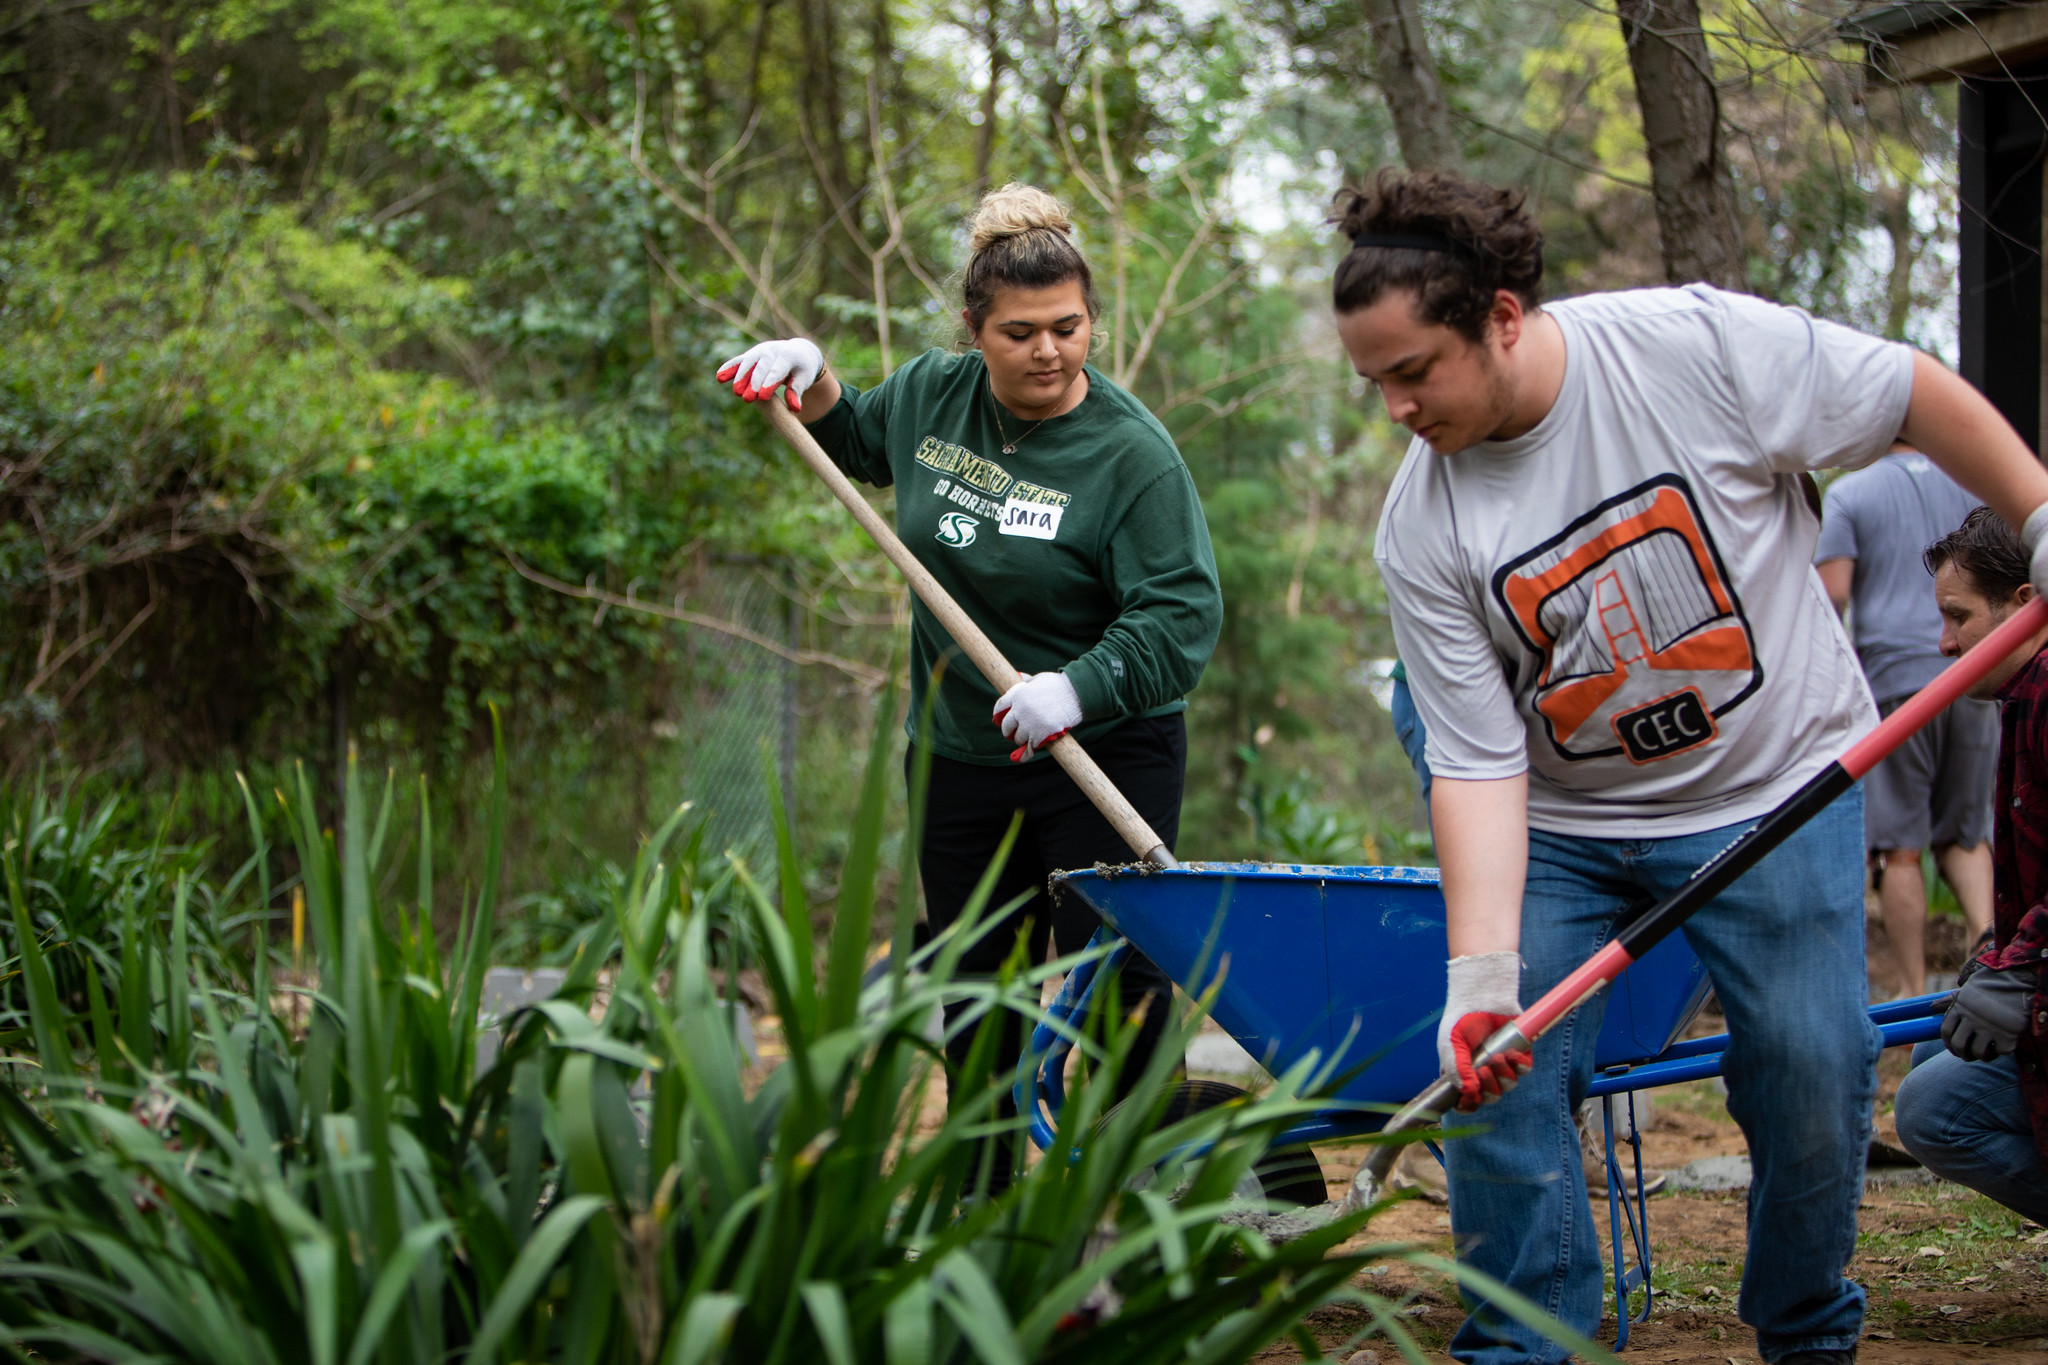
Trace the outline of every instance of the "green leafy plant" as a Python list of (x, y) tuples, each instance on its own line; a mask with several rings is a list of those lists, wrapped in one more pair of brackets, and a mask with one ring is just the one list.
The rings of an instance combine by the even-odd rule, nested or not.
[[(588, 855), (587, 865), (575, 874), (558, 879), (551, 889), (518, 897), (508, 903), (495, 936), (494, 954), (500, 963), (567, 966), (607, 931), (615, 903), (629, 886), (630, 869), (595, 855)], [(735, 878), (734, 861), (714, 852), (708, 841), (712, 817), (685, 819), (665, 862), (681, 894), (709, 917), (708, 935), (713, 966), (725, 972), (753, 965), (757, 957), (752, 916), (747, 910), (745, 893)]]
[[(815, 961), (794, 844), (781, 814), (773, 888), (734, 863), (788, 1055), (765, 1076), (744, 1070), (711, 971), (711, 914), (666, 862), (685, 812), (651, 835), (556, 996), (510, 1015), (495, 1064), (476, 1073), (481, 983), (494, 949), (495, 879), (487, 877), (444, 954), (431, 927), (432, 805), (420, 801), (418, 896), (386, 902), (376, 892), (396, 794), (389, 785), (374, 804), (351, 768), (339, 833), (321, 831), (305, 774), (284, 804), (304, 881), (312, 979), (280, 988), (260, 953), (241, 991), (191, 948), (185, 898), (153, 966), (132, 961), (145, 936), (124, 936), (118, 1001), (89, 975), (83, 1025), (61, 997), (19, 877), (7, 880), (34, 1062), (10, 1057), (0, 1095), (0, 1318), (13, 1359), (343, 1363), (526, 1360), (641, 1362), (1242, 1361), (1285, 1334), (1318, 1354), (1303, 1317), (1334, 1301), (1363, 1305), (1419, 1361), (1390, 1308), (1350, 1284), (1358, 1270), (1398, 1248), (1346, 1248), (1370, 1209), (1278, 1245), (1225, 1217), (1276, 1133), (1311, 1109), (1307, 1063), (1260, 1096), (1163, 1123), (1173, 1046), (1160, 1050), (1129, 1102), (1112, 1104), (1134, 1030), (1117, 1019), (1078, 1041), (1094, 1062), (1062, 1111), (1055, 1145), (998, 1197), (975, 1197), (1009, 1078), (991, 1069), (995, 1029), (983, 1030), (939, 1131), (920, 1136), (914, 1119), (941, 1058), (924, 1025), (941, 1002), (962, 1001), (961, 1028), (1008, 1009), (1033, 1014), (1044, 979), (1078, 959), (968, 981), (955, 971), (999, 870), (992, 867), (964, 924), (863, 985), (891, 764), (886, 699), (870, 755), (830, 938)], [(487, 818), (493, 862), (503, 853), (507, 780), (502, 746)]]
[[(118, 1005), (126, 1000), (120, 985), (131, 971), (144, 971), (173, 936), (183, 933), (187, 952), (198, 955), (217, 976), (229, 961), (224, 937), (242, 925), (244, 917), (215, 913), (221, 895), (199, 875), (208, 851), (204, 847), (167, 843), (161, 833), (139, 848), (124, 843), (119, 799), (90, 802), (76, 788), (37, 780), (0, 791), (0, 885), (18, 888), (26, 923), (40, 947), (56, 998), (82, 1024), (94, 992), (101, 989)], [(23, 1042), (30, 1034), (20, 952), (23, 931), (10, 919), (0, 919), (0, 1044)], [(253, 870), (246, 864), (225, 887), (226, 899), (233, 900)]]
[(1312, 864), (1341, 864), (1356, 861), (1364, 845), (1364, 826), (1352, 814), (1339, 807), (1316, 800), (1310, 793), (1310, 777), (1305, 773), (1276, 791), (1269, 791), (1263, 783), (1255, 781), (1238, 805), (1252, 820), (1259, 855), (1290, 862)]

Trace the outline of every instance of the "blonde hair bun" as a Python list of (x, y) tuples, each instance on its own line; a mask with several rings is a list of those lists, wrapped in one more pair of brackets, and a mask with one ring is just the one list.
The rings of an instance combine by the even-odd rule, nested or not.
[(970, 333), (976, 336), (1002, 289), (1040, 290), (1074, 280), (1080, 284), (1090, 321), (1099, 316), (1101, 304), (1095, 293), (1089, 266), (1074, 238), (1075, 226), (1065, 205), (1044, 190), (1014, 181), (984, 195), (968, 222), (970, 253), (962, 275), (962, 299)]
[(1003, 239), (1040, 229), (1050, 230), (1071, 236), (1075, 229), (1066, 206), (1046, 191), (1027, 184), (1010, 182), (985, 194), (969, 222), (969, 248), (979, 254)]

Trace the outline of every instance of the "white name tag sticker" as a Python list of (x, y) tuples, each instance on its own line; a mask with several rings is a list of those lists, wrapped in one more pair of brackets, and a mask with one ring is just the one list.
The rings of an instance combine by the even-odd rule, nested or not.
[(1050, 541), (1056, 537), (1065, 507), (1035, 502), (1028, 502), (1012, 497), (1006, 500), (1002, 510), (999, 529), (1003, 535), (1020, 536)]

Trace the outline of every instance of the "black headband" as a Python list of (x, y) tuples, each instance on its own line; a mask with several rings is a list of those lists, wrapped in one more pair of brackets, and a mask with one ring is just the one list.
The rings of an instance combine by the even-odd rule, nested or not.
[(1458, 245), (1445, 238), (1415, 234), (1383, 233), (1359, 233), (1351, 239), (1354, 247), (1373, 247), (1454, 253), (1459, 250)]

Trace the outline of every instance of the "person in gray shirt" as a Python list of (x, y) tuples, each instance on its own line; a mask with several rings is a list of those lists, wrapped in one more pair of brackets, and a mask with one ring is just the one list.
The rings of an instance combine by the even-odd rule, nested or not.
[[(1837, 609), (1849, 608), (1851, 632), (1866, 678), (1883, 714), (1888, 715), (1947, 665), (1938, 647), (1942, 623), (1922, 556), (1924, 547), (1957, 528), (1978, 502), (1921, 454), (1901, 444), (1874, 465), (1839, 479), (1829, 488), (1815, 558), (1819, 575)], [(1990, 925), (1993, 869), (1989, 842), (1999, 732), (1995, 704), (1964, 698), (1912, 737), (1865, 778), (1867, 846), (1877, 870), (1880, 905), (1903, 997), (1924, 992), (1927, 892), (1922, 873), (1922, 850), (1931, 847), (1942, 874), (1957, 894), (1973, 940)]]

